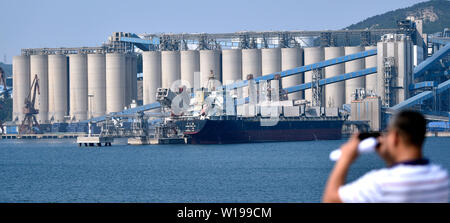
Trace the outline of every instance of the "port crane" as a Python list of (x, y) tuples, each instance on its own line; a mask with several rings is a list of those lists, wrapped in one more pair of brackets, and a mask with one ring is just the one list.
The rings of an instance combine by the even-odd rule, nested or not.
[(36, 119), (35, 115), (39, 113), (39, 109), (35, 109), (36, 94), (40, 95), (39, 80), (38, 76), (36, 74), (35, 76), (30, 87), (29, 93), (25, 99), (25, 106), (23, 109), (23, 113), (25, 116), (19, 129), (19, 134), (23, 134), (36, 133), (40, 132), (40, 126)]

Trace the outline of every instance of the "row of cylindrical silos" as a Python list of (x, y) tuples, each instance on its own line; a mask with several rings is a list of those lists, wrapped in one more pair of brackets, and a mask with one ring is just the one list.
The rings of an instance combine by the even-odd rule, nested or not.
[[(215, 79), (220, 81), (224, 84), (239, 80), (245, 80), (248, 74), (253, 74), (253, 77), (270, 74), (321, 61), (376, 48), (371, 46), (367, 47), (353, 46), (351, 47), (322, 47), (300, 48), (282, 48), (248, 49), (205, 50), (167, 51), (151, 51), (143, 52), (143, 103), (148, 104), (156, 101), (156, 91), (158, 87), (169, 88), (177, 80), (181, 80), (192, 88), (206, 87), (211, 70)], [(338, 107), (351, 102), (353, 92), (358, 88), (376, 89), (376, 75), (371, 75), (325, 86), (323, 106)], [(327, 67), (323, 70), (322, 79), (377, 66), (376, 55), (366, 58)], [(284, 78), (282, 84), (283, 88), (289, 87), (312, 81), (312, 71)], [(304, 99), (312, 102), (312, 91), (310, 90), (289, 94), (289, 100)]]
[(113, 112), (121, 111), (133, 101), (137, 99), (137, 81), (136, 77), (137, 67), (137, 57), (133, 54), (110, 53), (100, 54), (74, 54), (66, 55), (62, 54), (40, 55), (25, 55), (13, 57), (14, 92), (13, 109), (13, 120), (21, 122), (24, 117), (23, 110), (26, 98), (29, 94), (31, 84), (36, 75), (39, 80), (39, 94), (36, 95), (35, 108), (39, 110), (37, 121), (42, 124), (53, 123), (59, 123), (67, 121), (79, 121)]

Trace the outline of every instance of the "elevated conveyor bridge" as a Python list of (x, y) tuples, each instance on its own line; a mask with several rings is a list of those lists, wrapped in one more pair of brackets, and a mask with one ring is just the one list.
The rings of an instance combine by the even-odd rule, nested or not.
[(440, 60), (445, 57), (449, 55), (450, 51), (450, 43), (449, 43), (435, 53), (430, 57), (429, 57), (421, 63), (416, 67), (414, 69), (413, 74), (413, 78), (415, 79), (421, 77), (425, 75), (427, 70), (431, 68), (435, 63), (439, 63)]

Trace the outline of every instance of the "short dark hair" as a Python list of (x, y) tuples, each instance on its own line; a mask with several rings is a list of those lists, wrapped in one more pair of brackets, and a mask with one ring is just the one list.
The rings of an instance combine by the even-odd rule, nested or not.
[(407, 110), (405, 110), (398, 113), (395, 117), (391, 124), (391, 128), (395, 129), (404, 139), (406, 143), (417, 146), (417, 147), (421, 148), (423, 144), (425, 139), (426, 129), (426, 121), (423, 115), (418, 112)]

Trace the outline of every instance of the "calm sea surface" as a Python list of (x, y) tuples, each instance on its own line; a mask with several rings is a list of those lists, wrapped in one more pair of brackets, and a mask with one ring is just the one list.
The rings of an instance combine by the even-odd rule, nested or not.
[[(71, 140), (0, 140), (0, 202), (319, 202), (329, 173), (333, 165), (328, 158), (329, 152), (342, 144), (345, 140), (225, 145), (180, 145), (130, 146), (123, 144), (116, 144), (111, 147), (91, 148), (79, 147)], [(450, 169), (450, 138), (428, 138), (425, 147), (425, 155), (433, 162)], [(374, 168), (381, 168), (385, 164), (375, 155), (363, 155), (351, 168), (348, 180), (353, 180)]]

